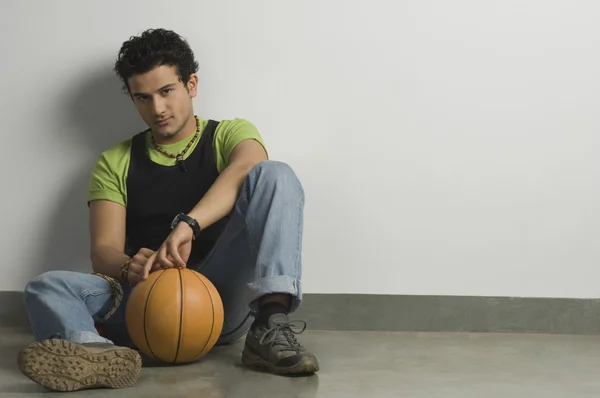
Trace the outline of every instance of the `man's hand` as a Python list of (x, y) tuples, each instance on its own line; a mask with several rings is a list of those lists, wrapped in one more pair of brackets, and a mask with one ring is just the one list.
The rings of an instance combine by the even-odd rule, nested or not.
[(187, 224), (181, 221), (174, 229), (158, 250), (145, 261), (141, 275), (141, 281), (146, 280), (151, 270), (161, 268), (185, 268), (191, 252), (191, 247), (193, 236), (193, 229)]
[(135, 256), (134, 255), (130, 264), (129, 270), (127, 278), (130, 285), (133, 286), (140, 282), (144, 266), (149, 258), (153, 256), (155, 252), (149, 249), (145, 248), (141, 248)]

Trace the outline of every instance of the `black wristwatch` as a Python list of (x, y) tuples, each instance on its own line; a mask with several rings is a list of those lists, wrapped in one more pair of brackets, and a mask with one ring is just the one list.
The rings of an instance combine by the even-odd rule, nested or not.
[(197, 221), (193, 218), (183, 213), (180, 213), (174, 218), (171, 224), (171, 229), (173, 229), (182, 221), (186, 223), (192, 228), (193, 232), (193, 239), (197, 239), (201, 231), (201, 229)]

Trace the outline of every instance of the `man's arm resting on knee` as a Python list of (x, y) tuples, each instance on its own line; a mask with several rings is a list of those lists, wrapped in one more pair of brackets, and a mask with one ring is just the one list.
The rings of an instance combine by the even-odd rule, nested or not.
[(126, 223), (126, 210), (124, 206), (116, 203), (104, 200), (98, 200), (90, 202), (90, 223), (89, 227), (90, 231), (91, 249), (90, 257), (91, 257), (93, 271), (118, 279), (120, 278), (121, 267), (129, 258), (124, 252), (125, 245)]
[[(266, 153), (262, 145), (254, 140), (249, 139), (239, 142), (232, 151), (228, 164), (204, 196), (188, 214), (192, 218), (196, 219), (201, 229), (205, 229), (231, 212), (239, 195), (242, 183), (252, 168), (257, 164), (267, 159)], [(185, 267), (188, 259), (190, 245), (192, 241), (192, 229), (184, 223), (180, 223), (173, 230), (159, 249), (144, 262), (140, 280), (147, 279), (151, 269), (160, 266), (169, 268), (176, 266)]]
[(204, 229), (216, 222), (231, 212), (239, 195), (242, 184), (245, 178), (253, 167), (260, 162), (267, 160), (267, 155), (262, 145), (258, 142), (252, 139), (247, 139), (236, 145), (231, 154), (228, 165), (219, 176), (204, 196), (192, 210), (187, 214), (192, 218), (196, 219), (201, 228)]

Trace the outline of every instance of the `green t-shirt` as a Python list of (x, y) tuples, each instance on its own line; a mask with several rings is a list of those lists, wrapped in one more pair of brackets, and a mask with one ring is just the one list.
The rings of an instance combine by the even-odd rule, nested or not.
[[(127, 207), (127, 180), (130, 158), (131, 138), (108, 149), (99, 156), (91, 174), (88, 195), (88, 204), (95, 200), (109, 200)], [(244, 119), (222, 120), (215, 132), (213, 143), (213, 149), (219, 174), (227, 167), (231, 153), (236, 145), (245, 139), (255, 139), (265, 148), (261, 135), (253, 124)], [(150, 131), (146, 137), (150, 159), (159, 164), (166, 166), (176, 166), (176, 160), (165, 155), (158, 151), (152, 146)], [(191, 140), (194, 134), (176, 143), (167, 145), (159, 145), (166, 151), (170, 153), (180, 153)], [(200, 140), (198, 138), (183, 158), (188, 158), (195, 148)], [(209, 121), (200, 118), (200, 131), (202, 132)]]

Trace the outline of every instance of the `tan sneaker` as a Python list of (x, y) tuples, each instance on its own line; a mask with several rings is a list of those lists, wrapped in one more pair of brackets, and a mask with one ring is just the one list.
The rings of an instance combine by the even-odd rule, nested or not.
[[(272, 373), (286, 375), (309, 375), (319, 371), (319, 365), (315, 356), (309, 352), (297, 341), (295, 334), (301, 334), (306, 328), (306, 323), (302, 321), (289, 321), (285, 314), (275, 314), (268, 318), (268, 327), (260, 326), (248, 332), (242, 356), (242, 363), (247, 366), (266, 370)], [(303, 327), (299, 330), (294, 327), (299, 323)]]
[(96, 388), (126, 388), (134, 386), (140, 378), (142, 365), (140, 354), (134, 350), (105, 343), (93, 343), (79, 344), (60, 339), (48, 339), (30, 344), (19, 353), (18, 361), (19, 369), (33, 381), (50, 390), (57, 391), (72, 391)]

